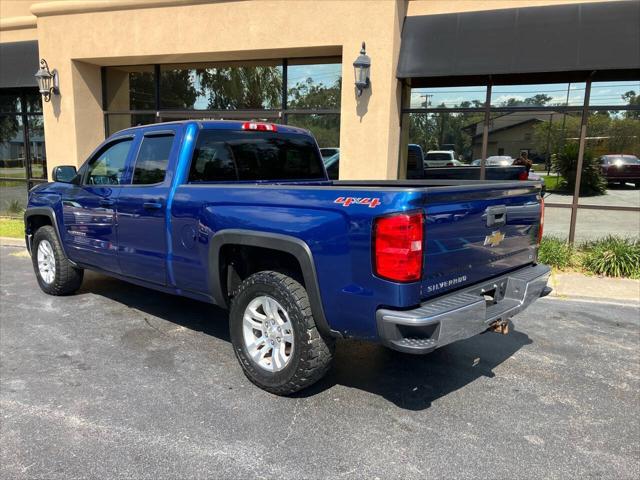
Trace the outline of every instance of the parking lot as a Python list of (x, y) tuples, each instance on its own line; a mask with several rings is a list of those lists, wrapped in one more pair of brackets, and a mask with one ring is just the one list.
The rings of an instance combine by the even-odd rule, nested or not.
[(79, 295), (60, 298), (45, 296), (38, 288), (24, 250), (0, 246), (1, 292), (0, 337), (0, 475), (4, 478), (175, 478), (198, 477), (235, 478), (638, 478), (640, 474), (640, 321), (637, 305), (545, 298), (516, 318), (509, 336), (490, 333), (454, 344), (423, 357), (405, 356), (371, 344), (343, 341), (338, 344), (335, 366), (322, 382), (293, 398), (276, 397), (255, 388), (242, 374), (230, 346), (225, 312), (215, 307), (147, 290), (89, 272)]

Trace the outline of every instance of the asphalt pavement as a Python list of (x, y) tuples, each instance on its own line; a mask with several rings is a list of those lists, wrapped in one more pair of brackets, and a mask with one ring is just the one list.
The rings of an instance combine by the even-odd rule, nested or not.
[(323, 382), (292, 398), (277, 397), (255, 388), (243, 375), (230, 347), (226, 312), (215, 307), (134, 286), (89, 272), (78, 295), (56, 299), (40, 292), (24, 250), (0, 246), (0, 478), (82, 478), (381, 478), (516, 478), (640, 478), (640, 316), (637, 304), (578, 301), (546, 297), (515, 318), (509, 336), (487, 333), (446, 347), (419, 358), (396, 353), (372, 344), (345, 340), (338, 343), (335, 365)]

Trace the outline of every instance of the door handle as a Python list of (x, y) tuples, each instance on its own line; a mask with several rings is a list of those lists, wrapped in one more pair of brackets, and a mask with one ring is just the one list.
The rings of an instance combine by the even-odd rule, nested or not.
[(111, 199), (105, 198), (103, 198), (99, 200), (99, 202), (100, 206), (107, 207), (113, 206), (115, 203), (115, 201)]
[(486, 223), (487, 227), (499, 227), (505, 225), (507, 221), (507, 209), (505, 205), (496, 206), (490, 207), (486, 209)]
[(158, 202), (145, 202), (144, 201), (143, 206), (145, 209), (161, 209), (162, 207), (162, 203)]

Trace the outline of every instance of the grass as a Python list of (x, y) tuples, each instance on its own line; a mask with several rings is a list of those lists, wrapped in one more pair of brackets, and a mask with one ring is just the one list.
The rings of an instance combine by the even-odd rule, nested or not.
[(577, 246), (569, 245), (563, 237), (545, 236), (542, 240), (539, 251), (539, 261), (560, 270), (574, 269), (585, 273), (602, 276), (640, 279), (640, 240), (613, 236), (609, 236), (596, 241), (586, 242)]
[(553, 191), (558, 190), (560, 182), (562, 181), (562, 177), (557, 176), (554, 174), (551, 175), (543, 177), (547, 191)]
[(565, 239), (553, 236), (545, 236), (542, 240), (539, 251), (539, 257), (540, 262), (562, 270), (571, 267), (573, 264), (575, 254), (573, 246), (567, 243)]
[(24, 238), (24, 223), (22, 219), (0, 218), (0, 237)]

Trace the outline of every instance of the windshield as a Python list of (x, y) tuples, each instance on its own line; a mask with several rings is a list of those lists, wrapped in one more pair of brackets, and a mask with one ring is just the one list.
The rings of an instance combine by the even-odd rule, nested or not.
[(633, 155), (608, 155), (603, 157), (604, 163), (608, 164), (617, 165), (640, 165), (640, 159)]
[(267, 132), (220, 130), (209, 129), (200, 131), (190, 169), (189, 182), (205, 181), (229, 181), (326, 179), (320, 155), (312, 137), (305, 135)]

